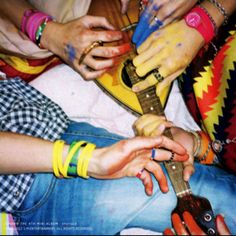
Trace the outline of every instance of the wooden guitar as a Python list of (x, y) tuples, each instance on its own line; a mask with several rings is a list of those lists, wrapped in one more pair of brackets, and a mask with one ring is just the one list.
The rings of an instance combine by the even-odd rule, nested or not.
[[(129, 79), (124, 72), (124, 62), (135, 54), (135, 51), (131, 51), (131, 52), (127, 54), (120, 57), (117, 65), (107, 72), (102, 76), (96, 80), (96, 84), (107, 94), (113, 99), (130, 112), (136, 115), (139, 115), (143, 113), (142, 109), (135, 93), (132, 92), (131, 87), (132, 86)], [(93, 0), (90, 8), (88, 14), (93, 15), (101, 16), (105, 16), (109, 21), (111, 23), (119, 29), (120, 29), (124, 32), (124, 36), (123, 41), (117, 42), (117, 44), (124, 43), (130, 43), (130, 39), (134, 28), (138, 20), (139, 8), (139, 1), (133, 0), (130, 1), (129, 9), (127, 14), (123, 15), (120, 12), (120, 0)], [(165, 106), (168, 96), (170, 87), (164, 90), (161, 95), (159, 95), (163, 106)]]
[[(156, 94), (156, 90), (155, 86), (150, 87), (136, 94), (132, 93), (131, 90), (125, 87), (132, 87), (132, 85), (142, 80), (136, 73), (135, 68), (132, 63), (132, 57), (136, 54), (133, 52), (128, 55), (125, 55), (121, 60), (120, 65), (109, 73), (98, 79), (97, 84), (111, 94), (111, 89), (113, 86), (119, 88), (117, 93), (120, 93), (120, 87), (122, 86), (128, 90), (120, 94), (123, 96), (125, 106), (128, 106), (126, 100), (130, 99), (132, 103), (139, 104), (139, 106), (132, 106), (130, 109), (137, 113), (142, 114), (150, 113), (164, 116), (163, 104), (168, 92), (166, 92), (160, 97)], [(209, 201), (205, 198), (193, 195), (189, 183), (183, 180), (183, 163), (171, 161), (165, 161), (164, 165), (167, 171), (178, 200), (176, 208), (172, 211), (182, 216), (183, 212), (187, 211), (191, 213), (200, 227), (209, 235), (213, 235), (217, 234), (213, 212)], [(90, 12), (94, 14), (100, 13), (99, 15), (106, 16), (113, 24), (121, 28), (132, 28), (133, 23), (131, 22), (136, 22), (138, 17), (138, 1), (135, 0), (131, 0), (131, 7), (130, 5), (131, 12), (126, 17), (120, 15), (120, 0), (115, 0), (111, 1), (107, 0), (93, 0)], [(166, 129), (165, 134), (169, 138), (173, 139), (170, 129)], [(127, 35), (127, 40), (130, 40), (130, 35)], [(116, 100), (120, 101), (117, 94)], [(130, 17), (134, 16), (133, 21), (132, 21)], [(99, 10), (102, 6), (102, 12)], [(103, 13), (108, 10), (107, 14)], [(120, 82), (120, 86), (116, 85)]]

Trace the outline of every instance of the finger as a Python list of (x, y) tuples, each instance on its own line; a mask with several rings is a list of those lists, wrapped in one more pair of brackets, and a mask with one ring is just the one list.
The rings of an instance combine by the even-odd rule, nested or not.
[(160, 165), (153, 161), (149, 161), (145, 166), (145, 170), (146, 168), (148, 171), (154, 175), (157, 181), (161, 191), (164, 193), (168, 192), (169, 188), (168, 190), (168, 184), (167, 179)]
[(129, 52), (131, 49), (131, 45), (129, 43), (118, 46), (112, 47), (97, 47), (92, 50), (92, 56), (107, 58), (110, 58), (119, 56)]
[[(170, 86), (171, 82), (175, 80), (180, 74), (182, 74), (185, 69), (186, 68), (182, 68), (178, 70), (172, 74), (168, 76), (161, 82), (157, 84), (156, 88), (156, 92), (157, 94), (161, 94), (163, 90), (169, 86)], [(159, 70), (159, 72), (164, 78), (163, 73), (165, 73)]]
[(150, 87), (156, 85), (158, 82), (156, 78), (153, 74), (150, 74), (146, 79), (139, 82), (134, 85), (133, 84), (132, 91), (137, 93), (138, 92), (145, 90), (145, 89)]
[(157, 136), (162, 134), (166, 128), (169, 128), (173, 126), (173, 124), (171, 122), (167, 121), (163, 121), (161, 124), (154, 122), (146, 125), (143, 129), (143, 135), (146, 136)]
[(173, 229), (168, 228), (164, 230), (163, 235), (175, 235), (173, 231), (171, 230)]
[(147, 28), (143, 31), (141, 36), (136, 44), (136, 46), (137, 48), (141, 46), (144, 41), (154, 32), (161, 28), (163, 24), (163, 22), (159, 20), (159, 19), (155, 17), (153, 21), (149, 24)]
[(179, 155), (172, 152), (168, 151), (164, 149), (154, 149), (155, 151), (154, 159), (157, 161), (167, 161), (171, 160), (176, 161), (186, 161), (188, 159), (188, 155), (187, 154), (185, 155)]
[(142, 35), (142, 32), (145, 31), (145, 30), (148, 26), (152, 17), (153, 17), (149, 7), (146, 7), (144, 11), (143, 12), (140, 17), (139, 22), (136, 28), (132, 38), (132, 42), (135, 44), (137, 43)]
[(231, 234), (229, 230), (229, 229), (226, 224), (223, 216), (221, 215), (217, 215), (216, 218), (216, 222), (217, 230), (219, 233), (219, 235), (231, 235)]
[(185, 148), (183, 146), (176, 142), (170, 139), (165, 136), (158, 136), (160, 137), (162, 141), (159, 145), (159, 147), (162, 147), (171, 151), (172, 151), (177, 154), (181, 156), (183, 155), (183, 156), (187, 154), (187, 152)]
[(152, 42), (149, 46), (150, 47), (146, 47), (144, 51), (143, 49), (142, 53), (138, 53), (140, 54), (133, 59), (133, 63), (136, 67), (141, 66), (142, 66), (143, 63), (149, 60), (154, 56), (152, 55), (154, 55), (158, 54), (161, 49), (162, 49), (164, 44), (161, 42), (163, 41), (161, 38), (159, 39), (158, 40), (159, 43), (156, 43), (154, 44), (158, 46), (154, 46)]
[(85, 35), (88, 37), (86, 38), (88, 42), (102, 41), (103, 42), (112, 42), (120, 40), (124, 37), (123, 36), (122, 32), (118, 31), (94, 31), (90, 30), (89, 33), (90, 34)]
[(193, 217), (192, 216), (189, 212), (184, 212), (183, 215), (184, 222), (185, 222), (188, 229), (191, 235), (206, 235), (197, 224)]
[(144, 186), (146, 194), (149, 196), (151, 196), (153, 192), (153, 184), (152, 179), (150, 173), (149, 173), (145, 170), (143, 170), (141, 175), (139, 179), (141, 180)]
[[(164, 53), (160, 53), (164, 50), (161, 50), (158, 55), (154, 55), (154, 54), (146, 61), (136, 68), (136, 73), (141, 77), (145, 76), (148, 73), (155, 69), (160, 67), (163, 63), (163, 59), (164, 61), (166, 57)], [(164, 77), (165, 77), (162, 73), (161, 75)], [(165, 49), (164, 51), (166, 51)]]
[(95, 79), (99, 77), (106, 72), (106, 69), (98, 71), (92, 71), (88, 69), (86, 65), (80, 65), (82, 66), (76, 65), (74, 65), (75, 70), (78, 71), (85, 80), (91, 80)]
[[(140, 46), (145, 39), (149, 35), (159, 27), (159, 24), (152, 24), (157, 22), (153, 22), (154, 17), (159, 9), (160, 6), (157, 4), (160, 2), (150, 2), (141, 14), (139, 22), (133, 35), (132, 41), (138, 46)], [(145, 38), (144, 36), (145, 34)]]
[(159, 116), (151, 114), (146, 114), (142, 116), (138, 119), (137, 119), (133, 125), (134, 129), (136, 129), (140, 135), (143, 135), (144, 132), (143, 131), (147, 125), (155, 123), (155, 124), (159, 125), (166, 121), (166, 118), (163, 116)]
[(88, 66), (92, 69), (96, 71), (107, 69), (111, 68), (115, 63), (115, 60), (113, 59), (96, 59), (94, 58), (90, 55), (88, 55), (84, 61), (83, 64), (86, 64)]
[(171, 217), (172, 219), (172, 223), (174, 228), (177, 235), (188, 235), (187, 231), (184, 226), (181, 220), (181, 219), (178, 214), (174, 213), (174, 215), (173, 213)]
[(189, 181), (192, 174), (193, 175), (195, 171), (194, 165), (192, 164), (188, 164), (184, 163), (184, 165), (183, 176), (185, 181)]
[(115, 30), (115, 27), (109, 22), (108, 21), (105, 17), (93, 16), (88, 16), (88, 15), (84, 17), (84, 21), (83, 21), (85, 26), (88, 28), (100, 27), (105, 28), (109, 30)]

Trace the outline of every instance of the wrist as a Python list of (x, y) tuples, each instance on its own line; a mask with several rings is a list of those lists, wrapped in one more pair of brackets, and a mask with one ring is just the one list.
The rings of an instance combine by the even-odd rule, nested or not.
[(58, 23), (54, 21), (51, 21), (47, 23), (42, 34), (41, 39), (41, 43), (45, 49), (46, 49), (53, 52), (55, 51), (56, 40), (54, 39), (57, 37), (58, 33), (57, 28), (58, 30), (59, 23)]
[(187, 14), (185, 15), (184, 19), (187, 26), (194, 29), (195, 30), (202, 36), (205, 41), (205, 44), (207, 44), (214, 38), (216, 31), (216, 25), (213, 19), (210, 15), (206, 10), (206, 9), (200, 6), (196, 6)]
[(210, 138), (205, 132), (201, 131), (190, 131), (194, 140), (194, 144), (193, 155), (196, 161), (200, 162), (202, 164), (213, 164), (213, 163), (215, 159), (215, 154), (212, 147), (212, 142)]

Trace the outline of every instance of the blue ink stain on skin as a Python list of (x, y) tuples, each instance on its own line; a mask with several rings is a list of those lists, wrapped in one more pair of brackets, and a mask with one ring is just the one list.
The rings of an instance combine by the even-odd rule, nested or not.
[(182, 46), (182, 43), (179, 43), (175, 46), (180, 47)]
[(67, 44), (66, 46), (66, 50), (68, 55), (69, 61), (73, 62), (74, 61), (76, 57), (76, 53), (75, 49), (71, 44)]

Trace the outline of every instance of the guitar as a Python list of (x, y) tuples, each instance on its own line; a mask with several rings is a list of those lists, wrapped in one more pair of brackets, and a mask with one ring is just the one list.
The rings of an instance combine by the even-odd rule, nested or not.
[[(124, 62), (135, 54), (134, 50), (120, 57), (118, 64), (108, 71), (102, 76), (95, 81), (98, 86), (109, 96), (127, 110), (135, 115), (139, 115), (143, 113), (142, 109), (136, 95), (132, 92), (131, 87), (132, 86), (129, 79), (124, 72)], [(104, 16), (108, 19), (110, 23), (117, 27), (117, 29), (121, 29), (124, 33), (124, 37), (122, 41), (115, 43), (115, 45), (122, 43), (130, 43), (130, 39), (134, 28), (138, 20), (139, 8), (139, 1), (133, 0), (130, 1), (129, 9), (127, 14), (123, 15), (120, 12), (120, 0), (93, 0), (88, 13), (89, 15)], [(171, 87), (167, 87), (160, 96), (161, 100), (163, 106), (165, 106), (169, 93)]]
[[(212, 235), (217, 234), (213, 211), (210, 202), (205, 198), (193, 194), (188, 182), (184, 181), (183, 176), (183, 165), (181, 162), (165, 161), (164, 165), (166, 169), (177, 197), (177, 205), (172, 213), (178, 213), (181, 217), (184, 211), (188, 211), (195, 219), (197, 223), (207, 234)], [(112, 81), (117, 87), (117, 81), (126, 81), (121, 83), (121, 86), (127, 86), (132, 87), (132, 85), (142, 80), (137, 74), (134, 66), (132, 63), (132, 58), (136, 52), (132, 52), (124, 56), (121, 60), (120, 65), (112, 70), (112, 72), (106, 74), (97, 80), (97, 85), (111, 94)], [(152, 86), (136, 94), (130, 91), (126, 93), (125, 100), (131, 99), (139, 104), (139, 106), (128, 108), (139, 114), (145, 114), (149, 113), (164, 116), (163, 99), (166, 99), (166, 91), (162, 97), (157, 95), (155, 86)], [(96, 12), (102, 4), (103, 9), (113, 9), (108, 11), (109, 14), (105, 17), (113, 16), (107, 19), (112, 19), (116, 22), (120, 21), (125, 24), (125, 28), (132, 28), (133, 22), (129, 19), (122, 19), (125, 17), (118, 18), (120, 7), (119, 0), (107, 1), (109, 0), (93, 0), (90, 12)], [(138, 13), (137, 3), (138, 1), (131, 0), (130, 10), (135, 9)], [(170, 129), (166, 129), (164, 133), (169, 138), (173, 139)], [(130, 40), (130, 35), (127, 35), (129, 42)], [(110, 81), (110, 85), (104, 85)], [(127, 101), (124, 106), (128, 106)], [(116, 97), (116, 101), (120, 99)]]

